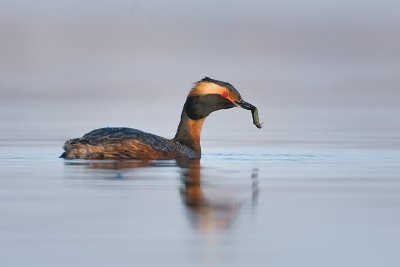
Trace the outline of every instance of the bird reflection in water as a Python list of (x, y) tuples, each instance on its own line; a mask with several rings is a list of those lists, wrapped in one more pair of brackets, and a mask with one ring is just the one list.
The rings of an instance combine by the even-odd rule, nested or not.
[[(256, 208), (258, 195), (258, 168), (253, 169), (251, 175), (251, 186), (250, 195), (246, 196), (242, 194), (237, 195), (233, 191), (221, 186), (215, 186), (211, 188), (203, 183), (200, 160), (179, 160), (175, 161), (71, 161), (65, 162), (65, 165), (72, 166), (80, 166), (88, 168), (92, 171), (95, 170), (106, 170), (111, 171), (107, 177), (109, 179), (125, 179), (124, 174), (132, 174), (132, 170), (138, 168), (179, 167), (181, 184), (180, 191), (182, 201), (185, 205), (189, 221), (194, 228), (203, 231), (209, 231), (227, 229), (231, 226), (243, 204), (250, 203), (252, 208)], [(207, 194), (212, 190), (215, 194)]]
[[(188, 217), (194, 227), (200, 230), (208, 231), (218, 229), (226, 229), (230, 227), (238, 213), (239, 209), (244, 202), (243, 200), (222, 194), (226, 193), (226, 189), (219, 188), (218, 192), (219, 198), (207, 196), (201, 177), (201, 173), (200, 160), (190, 160), (192, 161), (177, 162), (181, 169), (182, 188), (181, 191), (182, 199), (188, 211)], [(252, 180), (252, 187), (251, 202), (253, 207), (256, 206), (258, 193), (258, 169), (253, 169)]]

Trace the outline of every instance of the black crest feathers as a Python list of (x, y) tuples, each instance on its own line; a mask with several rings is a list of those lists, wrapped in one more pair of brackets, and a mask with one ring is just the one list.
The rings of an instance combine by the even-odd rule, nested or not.
[(233, 85), (230, 84), (230, 83), (218, 80), (213, 79), (207, 76), (206, 76), (201, 80), (198, 82), (209, 82), (214, 83), (218, 85), (223, 86), (229, 90), (232, 91), (236, 91), (236, 90)]
[(207, 82), (213, 81), (213, 79), (207, 76), (206, 76), (200, 81), (209, 81)]

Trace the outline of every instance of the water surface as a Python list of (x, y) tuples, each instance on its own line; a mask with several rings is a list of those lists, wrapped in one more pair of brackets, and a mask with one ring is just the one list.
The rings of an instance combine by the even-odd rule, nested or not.
[(400, 244), (400, 181), (399, 152), (394, 150), (340, 149), (303, 149), (277, 148), (266, 150), (259, 147), (237, 147), (233, 149), (215, 144), (204, 148), (205, 153), (201, 161), (71, 161), (57, 158), (62, 149), (55, 143), (33, 143), (24, 146), (10, 145), (0, 149), (0, 206), (1, 264), (5, 266), (121, 266), (206, 266), (378, 266), (387, 261), (386, 267), (399, 263), (397, 249)]

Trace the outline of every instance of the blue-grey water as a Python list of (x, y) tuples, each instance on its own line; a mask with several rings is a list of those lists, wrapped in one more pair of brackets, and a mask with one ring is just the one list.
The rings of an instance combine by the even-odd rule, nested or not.
[[(214, 1), (146, 0), (82, 1), (68, 0), (51, 1), (2, 0), (0, 4), (0, 267), (109, 266), (241, 266), (310, 267), (331, 266), (400, 267), (400, 73), (399, 2), (389, 0), (375, 1), (352, 0), (340, 1)], [(227, 81), (236, 87), (244, 99), (258, 107), (263, 129), (259, 130), (253, 126), (250, 112), (238, 108), (215, 112), (206, 120), (202, 135), (202, 160), (189, 162), (161, 161), (71, 161), (59, 159), (64, 141), (104, 126), (127, 126), (168, 137), (174, 136), (185, 98), (193, 83), (205, 76)]]
[(139, 161), (114, 162), (110, 161), (72, 161), (59, 159), (60, 147), (54, 143), (33, 144), (2, 146), (0, 153), (0, 202), (1, 266), (154, 266), (354, 266), (395, 266), (399, 263), (398, 248), (400, 244), (400, 154), (397, 150), (359, 149), (304, 149), (282, 148), (266, 149), (254, 146), (222, 147), (209, 143), (201, 160), (188, 162), (162, 161), (143, 162)]

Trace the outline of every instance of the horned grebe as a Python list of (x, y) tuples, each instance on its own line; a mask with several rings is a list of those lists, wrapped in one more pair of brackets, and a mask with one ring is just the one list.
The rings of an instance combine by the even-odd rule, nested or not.
[(73, 139), (66, 141), (64, 148), (65, 152), (59, 157), (69, 159), (176, 159), (197, 159), (201, 158), (200, 135), (205, 118), (211, 113), (221, 109), (227, 109), (235, 107), (240, 107), (252, 111), (253, 123), (257, 128), (261, 128), (258, 117), (258, 112), (256, 107), (244, 101), (237, 90), (229, 83), (205, 77), (205, 78), (195, 83), (188, 95), (182, 111), (181, 118), (175, 137), (172, 139), (168, 139), (132, 128), (103, 128), (94, 130), (84, 135), (80, 138)]

